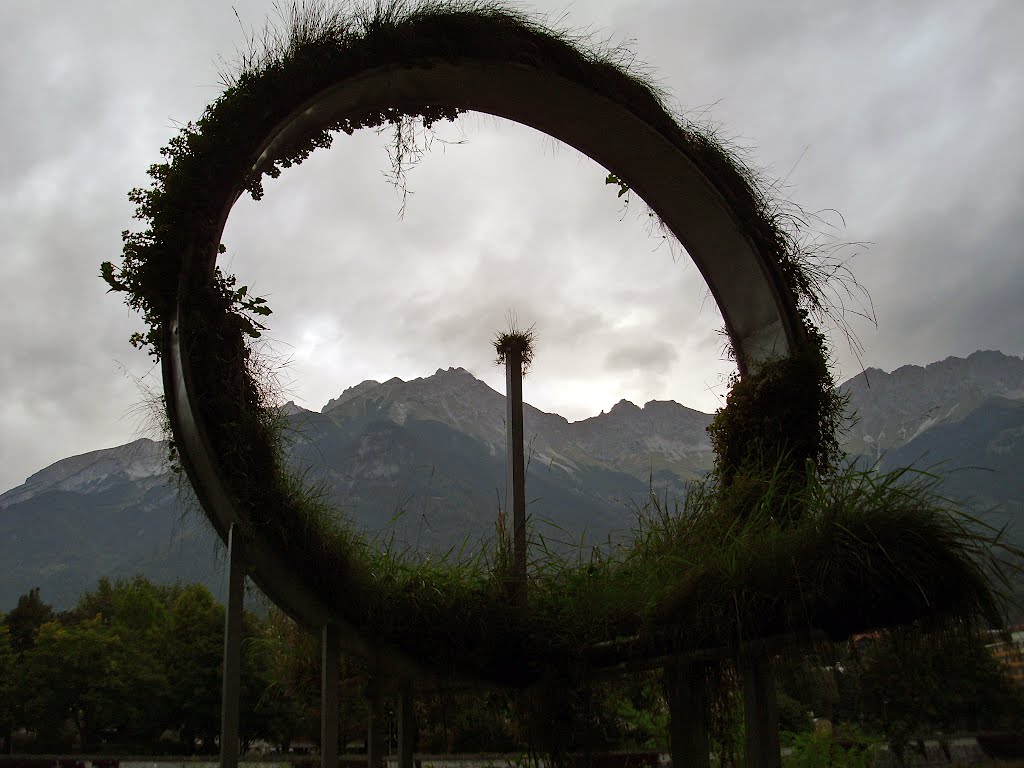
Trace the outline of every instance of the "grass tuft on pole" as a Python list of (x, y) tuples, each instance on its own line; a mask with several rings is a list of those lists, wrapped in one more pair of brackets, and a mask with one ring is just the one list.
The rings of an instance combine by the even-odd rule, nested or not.
[(501, 366), (507, 363), (510, 352), (516, 351), (520, 354), (522, 363), (522, 376), (527, 374), (533, 362), (535, 351), (536, 333), (534, 324), (525, 329), (518, 329), (515, 317), (511, 317), (509, 330), (497, 334), (492, 342), (496, 352), (495, 364)]

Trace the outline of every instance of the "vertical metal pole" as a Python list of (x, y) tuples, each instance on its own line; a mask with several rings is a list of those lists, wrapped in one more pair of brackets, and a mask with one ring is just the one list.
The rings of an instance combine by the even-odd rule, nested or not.
[(321, 768), (338, 768), (339, 680), (339, 651), (340, 639), (337, 625), (329, 623), (323, 626), (321, 642), (321, 683), (322, 687), (321, 704)]
[(781, 768), (781, 756), (778, 732), (778, 708), (771, 659), (766, 653), (754, 653), (747, 661), (743, 673), (743, 686), (747, 768)]
[(398, 702), (398, 719), (398, 768), (414, 768), (414, 754), (416, 738), (416, 724), (413, 698), (409, 686), (404, 686), (400, 692)]
[(371, 673), (368, 688), (369, 717), (367, 741), (367, 758), (368, 768), (382, 768), (384, 759), (384, 736), (383, 732), (384, 720), (383, 693), (375, 676)]
[(220, 763), (223, 768), (237, 768), (239, 757), (239, 704), (241, 661), (241, 641), (245, 570), (243, 541), (237, 525), (232, 523), (228, 537), (228, 583), (227, 606), (225, 616), (224, 649), (222, 679), (222, 702), (220, 744)]
[(671, 757), (674, 768), (710, 768), (710, 760), (707, 730), (708, 724), (708, 705), (706, 687), (706, 666), (701, 663), (687, 663), (679, 661), (665, 667), (664, 676), (669, 712), (669, 735)]
[(507, 503), (512, 511), (513, 529), (513, 553), (512, 576), (514, 584), (513, 592), (517, 606), (524, 609), (526, 602), (526, 534), (525, 511), (525, 475), (522, 376), (522, 352), (518, 349), (510, 349), (506, 356), (507, 444)]

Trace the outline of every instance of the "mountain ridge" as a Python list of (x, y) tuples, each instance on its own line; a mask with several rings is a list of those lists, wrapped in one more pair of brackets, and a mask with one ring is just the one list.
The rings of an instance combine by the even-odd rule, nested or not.
[(852, 414), (848, 421), (848, 432), (845, 443), (848, 452), (880, 456), (883, 451), (904, 445), (938, 424), (964, 418), (986, 399), (995, 396), (1024, 400), (1024, 359), (991, 350), (975, 351), (966, 358), (951, 357), (923, 366), (908, 365), (899, 367), (891, 373), (869, 368), (840, 385), (839, 391), (850, 396)]
[[(851, 396), (851, 433), (846, 442), (855, 454), (858, 440), (871, 448), (895, 447), (914, 439), (937, 424), (964, 419), (981, 401), (997, 396), (1013, 400), (1024, 399), (1024, 359), (986, 349), (962, 358), (952, 356), (925, 366), (905, 365), (888, 372), (870, 367), (838, 386), (840, 391)], [(390, 401), (386, 415), (401, 424), (410, 416), (442, 418), (457, 426), (470, 426), (472, 433), (493, 448), (504, 447), (504, 397), (461, 367), (453, 367), (407, 381), (395, 377), (382, 383), (369, 379), (347, 388), (318, 412), (339, 420), (345, 415), (337, 412), (349, 403), (381, 409), (384, 401)], [(624, 453), (602, 446), (603, 431), (607, 425), (620, 429), (641, 422), (647, 443), (633, 443), (633, 450), (662, 446), (665, 433), (688, 435), (684, 448), (694, 453), (711, 451), (705, 430), (712, 416), (670, 401), (650, 400), (641, 407), (624, 398), (607, 410), (574, 422), (525, 404), (527, 431), (573, 439), (602, 461), (615, 461)], [(127, 466), (140, 476), (158, 477), (164, 470), (165, 441), (144, 439), (63, 459), (30, 475), (24, 483), (0, 494), (0, 508), (56, 482), (66, 489), (90, 482), (87, 468), (98, 478), (110, 464)], [(907, 418), (876, 430), (879, 440), (865, 430), (866, 420), (879, 408), (890, 414)], [(999, 374), (994, 385), (981, 386), (976, 372), (979, 364)], [(921, 388), (922, 377), (941, 373), (944, 387)], [(280, 407), (286, 415), (297, 416), (315, 413), (289, 402)], [(898, 396), (902, 404), (896, 409), (891, 402), (871, 406), (871, 401), (883, 401)], [(483, 416), (487, 425), (470, 425), (471, 416)], [(477, 391), (473, 398), (467, 399), (466, 383)], [(458, 415), (456, 405), (468, 411)], [(538, 458), (556, 458), (541, 453)]]
[[(316, 412), (286, 402), (280, 409), (293, 426), (289, 460), (310, 479), (327, 487), (333, 501), (354, 524), (372, 533), (385, 527), (402, 544), (436, 550), (492, 532), (496, 505), (504, 503), (505, 397), (460, 367), (410, 380), (364, 381), (347, 388)], [(212, 554), (218, 547), (201, 513), (187, 515), (166, 470), (167, 443), (145, 439), (64, 459), (32, 474), (24, 483), (0, 495), (0, 561), (12, 564), (0, 577), (0, 611), (36, 585), (58, 606), (69, 604), (100, 575), (129, 577), (137, 571), (220, 584)], [(859, 414), (845, 444), (850, 453), (889, 467), (898, 462), (950, 466), (950, 487), (955, 494), (998, 508), (997, 520), (1010, 523), (1024, 513), (1024, 488), (1018, 466), (1024, 466), (1024, 359), (989, 351), (921, 366), (902, 366), (889, 375), (870, 368), (839, 386)], [(637, 507), (649, 500), (652, 488), (669, 495), (683, 494), (686, 482), (710, 470), (713, 460), (706, 428), (711, 416), (670, 401), (652, 400), (640, 406), (624, 399), (597, 415), (576, 421), (525, 406), (530, 513), (550, 536), (599, 541), (630, 528)]]

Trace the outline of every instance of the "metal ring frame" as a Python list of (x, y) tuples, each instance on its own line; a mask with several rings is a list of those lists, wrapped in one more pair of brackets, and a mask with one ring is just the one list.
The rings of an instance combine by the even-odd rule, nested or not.
[[(268, 166), (278, 148), (342, 119), (388, 108), (413, 109), (425, 105), (446, 106), (487, 113), (529, 126), (574, 147), (626, 181), (680, 241), (702, 273), (719, 306), (744, 373), (749, 366), (793, 354), (803, 337), (795, 297), (784, 285), (777, 263), (757, 250), (739, 218), (718, 191), (715, 179), (706, 177), (684, 152), (626, 107), (589, 88), (544, 69), (521, 64), (462, 60), (455, 62), (433, 59), (399, 67), (370, 70), (343, 80), (301, 104), (252, 151), (254, 173)], [(190, 367), (180, 295), (176, 309), (164, 324), (163, 376), (169, 414), (180, 456), (205, 511), (222, 538), (240, 518), (226, 489), (229, 470), (211, 450)], [(306, 626), (340, 625), (344, 649), (361, 654), (380, 655), (378, 644), (347, 627), (338, 609), (308, 584), (300, 582), (269, 541), (260, 541), (258, 533), (249, 546), (249, 575), (275, 603)], [(197, 275), (204, 281), (213, 279), (220, 234), (238, 193), (224, 202), (215, 238), (194, 246), (183, 258), (182, 282)], [(423, 673), (413, 659), (389, 653), (389, 666)]]

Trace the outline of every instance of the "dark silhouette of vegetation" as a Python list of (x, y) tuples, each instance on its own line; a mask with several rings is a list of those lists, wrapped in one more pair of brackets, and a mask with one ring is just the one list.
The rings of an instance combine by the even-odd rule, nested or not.
[[(220, 724), (220, 668), (222, 651), (223, 609), (204, 586), (196, 585), (158, 586), (141, 577), (112, 584), (104, 579), (70, 611), (56, 617), (34, 589), (18, 606), (32, 605), (33, 614), (47, 618), (35, 626), (29, 642), (5, 655), (4, 644), (11, 620), (23, 627), (25, 611), (14, 610), (4, 618), (4, 633), (0, 633), (0, 665), (9, 664), (11, 672), (0, 686), (0, 711), (12, 727), (24, 727), (35, 733), (34, 749), (46, 751), (98, 750), (194, 752), (212, 749)], [(247, 722), (258, 724), (267, 713), (261, 699), (267, 683), (253, 657), (243, 670), (246, 688)], [(250, 614), (247, 630), (250, 638), (261, 629), (262, 619)]]
[(985, 646), (999, 640), (998, 636), (984, 638), (974, 632), (952, 629), (930, 634), (914, 626), (887, 631), (864, 641), (862, 649), (850, 659), (848, 672), (857, 701), (855, 706), (864, 722), (883, 734), (897, 752), (904, 752), (911, 739), (934, 730), (944, 734), (985, 729), (1017, 729), (1024, 721), (1024, 691), (1007, 676), (1006, 670)]
[(5, 623), (10, 635), (10, 645), (14, 652), (20, 653), (32, 647), (36, 632), (40, 626), (54, 618), (54, 613), (52, 607), (44, 603), (40, 598), (38, 588), (33, 588), (26, 594), (20, 597), (15, 608), (5, 618)]
[[(35, 740), (17, 743), (19, 751), (158, 754), (211, 753), (218, 735), (223, 607), (200, 585), (157, 585), (138, 577), (125, 581), (101, 580), (72, 610), (39, 624), (19, 652), (10, 645), (10, 622), (21, 622), (26, 610), (0, 617), (0, 737), (8, 748), (15, 728), (35, 733)], [(853, 761), (869, 744), (888, 740), (897, 749), (912, 748), (913, 740), (980, 730), (1020, 728), (1024, 723), (1024, 695), (985, 646), (1002, 638), (964, 628), (933, 634), (914, 628), (874, 634), (851, 644), (821, 646), (815, 654), (789, 657), (776, 667), (782, 727), (797, 756), (790, 765), (814, 765), (820, 754), (834, 753)], [(570, 687), (552, 678), (547, 685), (519, 692), (496, 689), (427, 690), (416, 697), (420, 752), (542, 751), (552, 754), (666, 750), (668, 710), (659, 671), (627, 673)], [(262, 743), (281, 753), (319, 734), (319, 640), (277, 611), (246, 613), (241, 726), (244, 746)], [(339, 729), (342, 743), (361, 742), (365, 734), (367, 667), (355, 658), (342, 659)], [(715, 751), (731, 750), (742, 741), (738, 708), (718, 710), (712, 732)], [(19, 603), (42, 615), (48, 607), (34, 589)], [(832, 721), (836, 737), (815, 736), (811, 717)]]
[(0, 738), (5, 745), (11, 745), (15, 723), (23, 717), (23, 713), (19, 710), (17, 704), (22, 698), (15, 679), (17, 656), (11, 645), (9, 628), (6, 623), (0, 623)]

